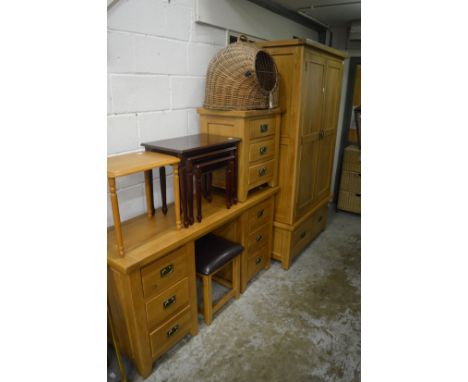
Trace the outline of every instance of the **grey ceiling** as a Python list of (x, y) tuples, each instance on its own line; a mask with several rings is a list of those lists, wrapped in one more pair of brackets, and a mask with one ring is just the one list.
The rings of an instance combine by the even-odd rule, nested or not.
[(361, 6), (360, 1), (352, 0), (271, 0), (270, 2), (275, 3), (291, 11), (296, 12), (300, 9), (304, 9), (306, 13), (322, 23), (332, 26), (339, 26), (348, 25), (351, 21), (361, 20)]

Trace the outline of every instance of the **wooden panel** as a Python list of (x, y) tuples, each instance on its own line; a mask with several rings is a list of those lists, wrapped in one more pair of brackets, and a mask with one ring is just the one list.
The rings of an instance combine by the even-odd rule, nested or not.
[(353, 172), (347, 171), (343, 171), (341, 179), (340, 188), (340, 190), (345, 191), (353, 192), (356, 193), (360, 193), (361, 191), (361, 178), (360, 173)]
[(163, 292), (146, 303), (147, 319), (149, 327), (154, 327), (160, 324), (179, 310), (187, 305), (189, 301), (189, 286), (188, 279), (185, 278)]
[(252, 162), (259, 160), (271, 159), (275, 153), (275, 142), (273, 138), (268, 140), (262, 140), (260, 141), (256, 140), (251, 142), (249, 150), (249, 161)]
[(275, 134), (276, 122), (274, 117), (268, 117), (270, 118), (265, 118), (253, 119), (248, 121), (248, 127), (250, 134), (250, 138), (252, 139), (270, 136)]
[(327, 130), (336, 130), (337, 126), (341, 91), (342, 65), (340, 62), (329, 60), (327, 63), (325, 81), (324, 115), (323, 118), (323, 128), (327, 133)]
[(338, 203), (337, 207), (342, 210), (358, 213), (362, 212), (361, 211), (361, 194), (359, 193), (355, 193), (346, 191), (342, 191), (340, 190), (339, 194)]
[(264, 245), (268, 245), (271, 235), (271, 226), (269, 225), (264, 225), (255, 231), (250, 234), (249, 234), (247, 243), (248, 253), (250, 254), (258, 248)]
[(255, 276), (258, 272), (266, 267), (266, 262), (269, 255), (268, 250), (268, 246), (263, 246), (256, 251), (249, 255), (248, 260), (248, 271), (249, 279)]
[(186, 259), (186, 247), (184, 246), (158, 260), (153, 263), (146, 266), (141, 270), (143, 290), (145, 297), (147, 297), (159, 293), (188, 275), (188, 265)]
[(322, 123), (324, 96), (324, 88), (325, 60), (319, 56), (312, 54), (307, 50), (305, 57), (305, 69), (303, 76), (301, 115), (301, 133), (303, 137), (314, 133), (318, 134), (320, 130)]
[(272, 179), (274, 175), (275, 161), (271, 160), (272, 161), (263, 162), (249, 167), (249, 175), (248, 182), (249, 186), (262, 184), (268, 182)]
[(319, 154), (319, 149), (318, 151), (319, 144), (318, 140), (314, 140), (302, 144), (299, 153), (299, 167), (297, 180), (298, 184), (297, 189), (297, 198), (295, 206), (295, 217), (296, 219), (300, 217), (306, 212), (307, 212), (317, 199), (317, 195), (315, 192), (315, 186), (317, 174), (317, 166)]
[(318, 156), (316, 172), (315, 195), (318, 201), (330, 194), (331, 180), (332, 171), (334, 156), (334, 152), (336, 137), (335, 131), (333, 129), (331, 132), (325, 133), (325, 135), (319, 142)]
[(249, 232), (251, 232), (265, 224), (270, 222), (272, 218), (273, 212), (272, 199), (266, 201), (251, 209), (248, 213), (248, 226)]
[(298, 64), (299, 48), (295, 47), (284, 48), (264, 49), (273, 57), (280, 75), (279, 78), (280, 82), (279, 87), (280, 91), (279, 98), (279, 106), (282, 111), (280, 133), (281, 137), (286, 137), (292, 134), (291, 128), (293, 128), (292, 124), (294, 112), (297, 107), (297, 100), (294, 96), (298, 91), (299, 87), (297, 83), (298, 72), (297, 68)]
[(293, 207), (292, 209), (293, 201), (291, 197), (293, 191), (294, 179), (293, 172), (296, 165), (295, 154), (293, 151), (293, 147), (287, 141), (282, 139), (280, 143), (279, 156), (279, 167), (278, 176), (280, 189), (275, 198), (275, 220), (280, 222), (292, 224), (293, 220)]
[(190, 306), (185, 308), (171, 319), (153, 331), (150, 335), (151, 350), (153, 359), (155, 359), (175, 344), (190, 331), (192, 317), (191, 317)]

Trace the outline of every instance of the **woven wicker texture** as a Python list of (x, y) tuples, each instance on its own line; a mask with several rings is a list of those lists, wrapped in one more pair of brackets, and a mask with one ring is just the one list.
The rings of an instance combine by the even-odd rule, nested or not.
[(245, 36), (241, 36), (236, 43), (231, 44), (217, 53), (208, 66), (206, 86), (204, 107), (209, 109), (226, 110), (240, 110), (265, 109), (276, 107), (278, 103), (278, 88), (279, 80), (276, 66), (270, 55), (256, 47), (253, 43), (247, 42)]

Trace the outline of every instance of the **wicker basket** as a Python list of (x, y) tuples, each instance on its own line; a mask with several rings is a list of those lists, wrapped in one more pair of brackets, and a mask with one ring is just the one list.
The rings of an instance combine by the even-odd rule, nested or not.
[(227, 110), (244, 110), (273, 108), (278, 106), (278, 92), (279, 78), (276, 66), (270, 55), (253, 44), (248, 42), (245, 36), (240, 36), (236, 43), (231, 44), (217, 53), (208, 66), (204, 107), (208, 109)]

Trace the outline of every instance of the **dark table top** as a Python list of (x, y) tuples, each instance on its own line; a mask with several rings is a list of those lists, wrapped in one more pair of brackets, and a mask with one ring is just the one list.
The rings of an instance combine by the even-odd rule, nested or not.
[(182, 156), (191, 155), (228, 147), (234, 146), (240, 142), (241, 138), (229, 137), (207, 134), (198, 134), (164, 140), (141, 143), (147, 151), (155, 151), (165, 153), (171, 155)]

